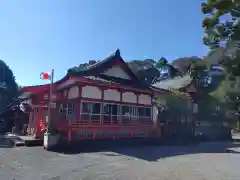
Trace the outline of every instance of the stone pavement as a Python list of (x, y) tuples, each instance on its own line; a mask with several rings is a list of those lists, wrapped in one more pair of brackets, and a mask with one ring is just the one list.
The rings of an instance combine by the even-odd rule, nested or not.
[(120, 180), (130, 180), (134, 179), (153, 180), (240, 180), (239, 166), (240, 168), (240, 154), (223, 153), (227, 147), (233, 146), (231, 144), (217, 143), (206, 143), (201, 145), (180, 147), (153, 147), (131, 148), (121, 148), (98, 152), (74, 154), (64, 154), (46, 151), (40, 147), (28, 147), (6, 148), (0, 148), (0, 180), (60, 180)]

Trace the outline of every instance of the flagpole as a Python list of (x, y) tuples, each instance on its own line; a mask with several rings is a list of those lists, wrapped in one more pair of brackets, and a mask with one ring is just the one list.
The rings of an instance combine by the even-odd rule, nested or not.
[(53, 83), (54, 81), (54, 69), (52, 69), (50, 79), (51, 83), (50, 81), (49, 93), (49, 97), (48, 108), (48, 118), (47, 129), (47, 133), (50, 133), (52, 129), (50, 128), (52, 128), (51, 125), (52, 127), (51, 114), (52, 98)]

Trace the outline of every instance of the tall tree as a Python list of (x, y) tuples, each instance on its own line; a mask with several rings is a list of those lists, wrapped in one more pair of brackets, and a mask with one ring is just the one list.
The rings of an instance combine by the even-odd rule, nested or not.
[[(240, 4), (240, 0), (206, 0), (206, 2), (201, 4), (201, 9), (202, 11), (206, 16), (202, 24), (204, 28), (205, 32), (205, 36), (203, 39), (204, 44), (208, 45), (209, 47), (214, 49), (218, 47), (222, 46), (231, 39), (235, 39), (235, 40), (239, 39), (240, 35), (239, 30)], [(225, 16), (226, 21), (223, 21), (219, 20), (224, 16)]]
[[(240, 0), (207, 0), (206, 3), (202, 3), (202, 11), (206, 16), (202, 24), (204, 28), (205, 34), (203, 40), (204, 43), (212, 49), (216, 49), (220, 47), (224, 47), (224, 51), (222, 59), (220, 59), (220, 63), (222, 64), (229, 75), (240, 76), (240, 70), (239, 72), (240, 64), (240, 59), (238, 55), (240, 55), (239, 51), (240, 31), (240, 20), (239, 22), (240, 14)], [(225, 16), (226, 21), (221, 21), (221, 18)]]
[(190, 68), (192, 63), (195, 62), (202, 61), (202, 59), (198, 57), (194, 56), (190, 57), (187, 57), (179, 58), (175, 60), (172, 61), (172, 65), (176, 68), (180, 70), (183, 74), (188, 73), (189, 69)]
[[(155, 61), (151, 59), (147, 59), (143, 61), (135, 61), (130, 62), (130, 65), (131, 69), (135, 72), (137, 76), (145, 80), (150, 84), (153, 84), (157, 82), (162, 80), (161, 77), (162, 71), (166, 71), (168, 74), (168, 79), (171, 78), (173, 78), (182, 74), (180, 71), (171, 64), (170, 64), (166, 58), (162, 57), (157, 61)], [(135, 67), (131, 65), (131, 63), (137, 63), (139, 66), (137, 72)]]
[[(239, 82), (240, 84), (240, 51), (239, 47), (240, 37), (240, 0), (208, 0), (204, 3), (202, 3), (201, 7), (202, 11), (206, 16), (204, 19), (202, 24), (204, 28), (205, 34), (203, 42), (212, 49), (216, 49), (223, 46), (224, 50), (222, 56), (219, 60), (225, 71), (225, 81), (226, 81), (224, 89), (228, 105), (232, 104), (229, 108), (234, 111), (240, 121), (240, 105), (239, 101), (240, 89)], [(230, 88), (228, 84), (232, 84), (235, 86)], [(224, 16), (225, 21), (222, 20)]]
[(171, 63), (169, 63), (167, 59), (163, 57), (162, 57), (156, 62), (155, 67), (160, 69), (161, 70), (166, 70), (168, 73), (169, 78), (173, 78), (180, 75), (181, 76), (182, 74), (179, 69), (175, 68)]
[(152, 84), (156, 82), (159, 78), (160, 77), (160, 73), (156, 67), (155, 68), (155, 64), (156, 62), (152, 59), (147, 59), (143, 60), (133, 60), (128, 62), (128, 65), (133, 72), (141, 79), (146, 81), (148, 84)]
[(177, 59), (172, 62), (172, 65), (176, 68), (181, 71), (182, 74), (188, 74), (193, 78), (191, 79), (195, 80), (198, 86), (203, 87), (205, 88), (208, 84), (207, 81), (208, 83), (210, 73), (207, 68), (207, 65), (205, 59), (202, 59), (198, 57), (194, 57), (194, 56), (192, 57), (186, 57)]
[(18, 86), (15, 80), (15, 78), (12, 71), (9, 67), (4, 61), (0, 60), (0, 111), (2, 107), (3, 107), (8, 103), (17, 95), (18, 91)]

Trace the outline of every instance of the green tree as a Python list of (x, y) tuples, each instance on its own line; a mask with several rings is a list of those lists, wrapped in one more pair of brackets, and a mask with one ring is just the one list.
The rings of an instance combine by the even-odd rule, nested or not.
[(166, 58), (162, 57), (161, 56), (160, 60), (159, 60), (155, 63), (155, 67), (161, 70), (167, 70), (168, 72), (169, 78), (173, 78), (180, 75), (181, 76), (182, 74), (179, 69), (175, 68), (172, 64), (170, 64)]
[(133, 60), (129, 62), (128, 63), (128, 64), (131, 69), (140, 79), (144, 80), (149, 84), (153, 84), (161, 80), (161, 70), (165, 70), (168, 71), (169, 77), (169, 78), (173, 78), (181, 74), (180, 71), (167, 61), (166, 58), (163, 57), (156, 61), (152, 59), (138, 60)]
[[(207, 1), (201, 4), (201, 8), (202, 12), (206, 15), (202, 23), (202, 27), (203, 26), (205, 31), (205, 35), (203, 39), (204, 44), (208, 45), (210, 48), (214, 49), (223, 45), (225, 44), (222, 42), (228, 42), (230, 38), (231, 39), (239, 39), (239, 28), (240, 6), (240, 1), (238, 0), (205, 0)], [(222, 21), (220, 20), (224, 15), (226, 20), (227, 21)]]
[(145, 81), (149, 84), (152, 84), (159, 80), (160, 74), (159, 70), (155, 67), (155, 63), (157, 63), (152, 59), (146, 59), (144, 60), (133, 60), (129, 62), (128, 61), (128, 65), (133, 72), (141, 79)]
[(17, 96), (18, 90), (18, 86), (15, 80), (15, 78), (12, 71), (9, 67), (4, 61), (0, 60), (0, 110), (5, 106), (13, 100), (13, 98)]
[[(240, 14), (240, 0), (207, 0), (206, 3), (202, 3), (202, 11), (206, 16), (202, 23), (204, 30), (204, 34), (203, 43), (208, 46), (212, 49), (216, 49), (220, 47), (224, 47), (223, 57), (219, 61), (223, 66), (229, 75), (240, 76), (240, 70), (239, 72), (240, 64), (240, 60), (239, 56), (240, 54), (239, 50), (240, 44), (239, 46), (240, 38), (240, 20), (239, 22)], [(221, 18), (225, 16), (226, 21), (221, 21)]]
[(175, 60), (172, 61), (172, 65), (176, 68), (180, 70), (181, 72), (185, 74), (186, 73), (188, 73), (190, 67), (193, 62), (203, 61), (202, 60), (202, 59), (198, 57), (192, 56), (194, 57), (187, 57), (179, 58)]
[[(224, 87), (221, 87), (221, 91), (224, 96), (223, 98), (228, 106), (230, 110), (232, 110), (240, 121), (240, 102), (239, 104), (240, 86), (238, 86), (240, 74), (240, 52), (239, 48), (240, 36), (240, 20), (239, 22), (240, 14), (240, 0), (207, 0), (201, 7), (202, 11), (206, 16), (202, 23), (205, 33), (203, 40), (203, 43), (213, 50), (218, 50), (220, 46), (223, 50), (218, 60), (224, 69), (225, 73)], [(233, 87), (229, 87), (229, 84), (238, 85)], [(222, 20), (224, 16), (225, 21)]]

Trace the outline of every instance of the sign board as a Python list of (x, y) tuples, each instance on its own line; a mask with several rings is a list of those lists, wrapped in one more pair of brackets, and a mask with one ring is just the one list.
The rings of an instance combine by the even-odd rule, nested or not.
[[(114, 137), (119, 138), (123, 138), (130, 137), (131, 133), (129, 130), (121, 130), (113, 132), (114, 131), (102, 130), (98, 130), (100, 131), (96, 131), (95, 137), (98, 138), (112, 138)], [(79, 138), (92, 138), (93, 136), (93, 132), (90, 130), (82, 131), (74, 130), (72, 133), (73, 137)], [(139, 130), (135, 130), (137, 131), (133, 131), (133, 136), (136, 137), (146, 137), (148, 132), (149, 131)]]

